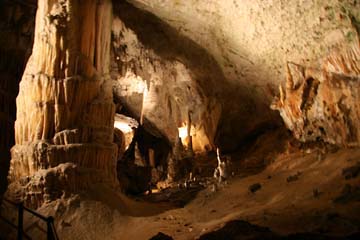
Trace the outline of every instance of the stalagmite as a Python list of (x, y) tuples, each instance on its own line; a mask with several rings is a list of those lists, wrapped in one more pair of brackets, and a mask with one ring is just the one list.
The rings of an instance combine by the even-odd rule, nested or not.
[(228, 177), (228, 166), (227, 160), (222, 161), (220, 157), (220, 149), (218, 148), (216, 149), (217, 155), (218, 165), (214, 172), (214, 178), (218, 179), (219, 182), (221, 182), (227, 179)]
[[(91, 0), (87, 1), (71, 0), (58, 1), (48, 0), (38, 1), (33, 52), (28, 62), (20, 84), (19, 94), (17, 98), (17, 119), (15, 125), (16, 144), (12, 149), (12, 157), (9, 178), (13, 184), (9, 187), (9, 192), (23, 190), (19, 197), (27, 202), (34, 188), (38, 189), (39, 196), (33, 206), (37, 207), (43, 202), (60, 196), (57, 192), (75, 192), (86, 188), (96, 182), (103, 182), (111, 186), (116, 186), (116, 159), (117, 149), (113, 141), (114, 108), (109, 72), (112, 13), (111, 0)], [(60, 175), (65, 177), (60, 179)]]

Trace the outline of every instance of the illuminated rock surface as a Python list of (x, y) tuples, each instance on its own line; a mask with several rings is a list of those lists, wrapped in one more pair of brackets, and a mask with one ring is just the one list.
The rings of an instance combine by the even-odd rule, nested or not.
[[(112, 30), (113, 35), (112, 74), (114, 81), (114, 95), (118, 98), (120, 103), (138, 119), (143, 115), (145, 128), (149, 130), (155, 136), (165, 136), (173, 145), (179, 136), (178, 128), (188, 124), (188, 114), (191, 118), (194, 151), (203, 152), (214, 149), (214, 142), (221, 111), (221, 99), (216, 97), (222, 88), (215, 83), (221, 80), (222, 75), (213, 59), (203, 49), (188, 41), (188, 49), (180, 49), (182, 44), (180, 36), (173, 32), (161, 31), (167, 26), (127, 4), (117, 4), (114, 11), (114, 18)], [(179, 46), (172, 46), (172, 41), (176, 41)]]
[[(305, 236), (323, 238), (324, 234), (334, 237), (356, 236), (360, 223), (359, 180), (359, 100), (360, 50), (359, 46), (360, 10), (359, 1), (347, 0), (314, 1), (310, 0), (233, 0), (190, 0), (186, 1), (172, 0), (2, 0), (0, 4), (0, 123), (0, 158), (0, 191), (5, 190), (7, 173), (11, 183), (5, 196), (20, 201), (46, 215), (53, 215), (60, 239), (148, 239), (161, 232), (176, 239), (218, 238), (218, 234), (229, 234), (225, 239), (249, 232), (248, 237), (264, 231), (274, 237)], [(25, 230), (35, 239), (43, 239), (44, 232), (35, 220), (25, 216)], [(221, 181), (214, 179), (214, 169), (223, 162), (226, 166), (226, 178)], [(0, 238), (8, 239), (15, 238), (12, 232), (0, 223)], [(16, 213), (3, 202), (0, 211), (16, 220)], [(214, 150), (220, 148), (218, 159)], [(36, 26), (34, 15), (37, 7)]]
[[(12, 157), (9, 178), (13, 183), (9, 188), (14, 191), (26, 190), (18, 196), (36, 206), (47, 200), (51, 200), (58, 188), (64, 192), (69, 190), (80, 191), (75, 186), (100, 182), (104, 182), (112, 186), (116, 186), (116, 153), (113, 138), (114, 106), (112, 99), (111, 83), (109, 74), (110, 54), (110, 36), (112, 17), (112, 6), (110, 1), (86, 1), (85, 5), (73, 0), (56, 2), (50, 1), (39, 1), (37, 12), (33, 52), (28, 62), (20, 84), (19, 94), (17, 98), (17, 119), (15, 125), (15, 146), (11, 149)], [(83, 174), (73, 174), (72, 171), (81, 172)], [(55, 181), (62, 181), (61, 185)]]
[(329, 143), (340, 146), (351, 147), (359, 146), (360, 142), (360, 129), (359, 125), (360, 115), (360, 97), (359, 93), (360, 83), (360, 48), (358, 44), (341, 51), (336, 51), (324, 60), (321, 70), (290, 63), (288, 65), (288, 74), (285, 91), (280, 87), (281, 92), (280, 97), (276, 99), (272, 106), (279, 111), (287, 127), (293, 132), (295, 137), (302, 141), (315, 141), (322, 140)]
[[(356, 25), (359, 29), (360, 14), (358, 1), (344, 1), (334, 0), (324, 1), (294, 0), (286, 1), (282, 0), (268, 1), (257, 0), (225, 1), (210, 0), (206, 1), (191, 0), (187, 1), (169, 0), (128, 0), (137, 7), (150, 12), (156, 16), (177, 32), (205, 50), (213, 57), (223, 73), (223, 78), (216, 78), (214, 87), (220, 90), (220, 94), (213, 97), (221, 100), (223, 106), (217, 136), (217, 143), (223, 149), (233, 150), (254, 130), (269, 123), (280, 122), (277, 113), (270, 110), (269, 106), (273, 97), (278, 91), (278, 85), (282, 83), (287, 71), (287, 62), (291, 62), (317, 69), (322, 69), (321, 59), (325, 58), (334, 48), (342, 49), (358, 43)], [(203, 65), (203, 61), (190, 53), (194, 51), (186, 44), (182, 45), (165, 33), (166, 38), (154, 38), (154, 42), (160, 43), (158, 48), (168, 50), (166, 39), (170, 39), (171, 46), (177, 47), (183, 52)], [(205, 78), (198, 80), (207, 86), (211, 85)], [(153, 31), (145, 32), (144, 38), (151, 36)], [(208, 68), (207, 72), (214, 76), (213, 68)], [(167, 33), (168, 29), (164, 27), (163, 32)]]

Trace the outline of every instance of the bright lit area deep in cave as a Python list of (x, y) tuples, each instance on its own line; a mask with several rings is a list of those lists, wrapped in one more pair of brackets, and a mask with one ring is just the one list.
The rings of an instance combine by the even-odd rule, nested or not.
[(0, 0), (0, 239), (68, 240), (191, 240), (340, 239), (360, 239), (360, 1), (355, 0), (30, 0)]

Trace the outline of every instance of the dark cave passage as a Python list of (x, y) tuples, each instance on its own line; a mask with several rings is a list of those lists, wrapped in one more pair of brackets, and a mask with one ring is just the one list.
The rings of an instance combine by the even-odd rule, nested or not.
[(0, 197), (5, 192), (7, 185), (7, 178), (11, 156), (10, 149), (15, 143), (14, 125), (16, 118), (16, 97), (19, 91), (19, 84), (23, 74), (27, 60), (30, 57), (34, 34), (36, 6), (36, 2), (30, 0), (17, 2), (9, 1), (4, 1), (0, 2), (0, 33), (2, 37), (0, 39), (0, 132), (1, 136), (0, 145)]

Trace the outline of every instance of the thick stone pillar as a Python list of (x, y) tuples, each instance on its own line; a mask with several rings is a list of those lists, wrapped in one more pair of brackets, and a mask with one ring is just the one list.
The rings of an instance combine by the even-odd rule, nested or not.
[(113, 186), (117, 184), (116, 175), (116, 147), (113, 143), (113, 135), (114, 107), (109, 72), (110, 50), (112, 15), (112, 6), (110, 0), (39, 0), (36, 21), (33, 51), (27, 65), (20, 84), (19, 94), (17, 98), (17, 117), (15, 125), (15, 138), (16, 144), (12, 149), (12, 157), (9, 175), (10, 180), (18, 191), (20, 186), (21, 197), (36, 207), (44, 201), (54, 199), (69, 191), (78, 191), (86, 188), (93, 183), (104, 182)]

